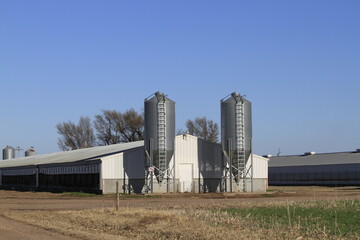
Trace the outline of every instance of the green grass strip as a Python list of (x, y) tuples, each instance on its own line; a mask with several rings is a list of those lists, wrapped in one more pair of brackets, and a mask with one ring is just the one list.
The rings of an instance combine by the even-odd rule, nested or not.
[(360, 236), (360, 200), (351, 200), (347, 201), (322, 201), (285, 204), (281, 206), (267, 207), (241, 208), (231, 208), (222, 210), (239, 217), (244, 218), (250, 218), (259, 223), (261, 227), (268, 228), (285, 227), (298, 228), (305, 231), (325, 231), (330, 235), (339, 236)]

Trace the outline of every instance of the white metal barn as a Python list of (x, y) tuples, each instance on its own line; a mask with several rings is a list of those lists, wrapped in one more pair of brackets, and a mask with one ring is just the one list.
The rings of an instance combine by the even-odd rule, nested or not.
[[(95, 192), (102, 193), (115, 193), (117, 181), (124, 193), (139, 193), (144, 192), (145, 178), (145, 170), (144, 141), (103, 146), (71, 151), (46, 154), (0, 161), (0, 184), (2, 188), (24, 188), (36, 190), (62, 191), (66, 190)], [(231, 191), (223, 188), (224, 163), (220, 144), (208, 142), (187, 134), (175, 136), (175, 153), (169, 165), (175, 167), (175, 180), (170, 184), (164, 183), (160, 184), (156, 183), (153, 189), (154, 193), (161, 192), (210, 192)], [(253, 154), (253, 191), (265, 191), (267, 187), (267, 177), (268, 159)]]

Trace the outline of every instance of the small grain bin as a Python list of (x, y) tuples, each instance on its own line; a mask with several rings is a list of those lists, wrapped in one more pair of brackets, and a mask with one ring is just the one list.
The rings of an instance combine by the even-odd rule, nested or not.
[(6, 146), (3, 150), (3, 160), (7, 160), (15, 158), (15, 150), (14, 148), (10, 146)]
[(33, 146), (32, 146), (27, 150), (25, 152), (25, 157), (33, 156), (36, 155), (36, 152)]

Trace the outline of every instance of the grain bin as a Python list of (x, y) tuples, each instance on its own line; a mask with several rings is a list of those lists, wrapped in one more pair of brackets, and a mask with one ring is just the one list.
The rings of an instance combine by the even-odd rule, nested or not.
[(238, 93), (235, 92), (221, 100), (221, 131), (222, 149), (230, 169), (235, 181), (239, 181), (239, 179), (245, 178), (246, 172), (246, 165), (252, 151), (251, 147), (252, 131), (252, 117), (251, 102), (246, 99)]
[(32, 146), (27, 150), (25, 152), (25, 157), (33, 156), (36, 155), (36, 152), (33, 146)]
[(6, 146), (3, 150), (3, 160), (7, 160), (15, 158), (15, 150), (14, 148), (10, 146)]
[(153, 168), (156, 177), (159, 183), (161, 183), (169, 167), (169, 163), (174, 153), (175, 129), (175, 102), (162, 93), (158, 92), (144, 100), (145, 122), (145, 132), (144, 136), (145, 140), (145, 149), (147, 156), (147, 166)]

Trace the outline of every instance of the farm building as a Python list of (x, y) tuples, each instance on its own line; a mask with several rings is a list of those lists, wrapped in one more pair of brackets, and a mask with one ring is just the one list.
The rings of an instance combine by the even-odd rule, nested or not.
[(313, 152), (309, 152), (301, 155), (270, 157), (269, 166), (269, 185), (314, 185), (333, 186), (360, 185), (360, 149), (350, 152), (325, 153), (317, 154)]
[(252, 154), (252, 106), (250, 102), (238, 93), (233, 92), (221, 100), (221, 144), (213, 143), (201, 139), (188, 134), (175, 136), (175, 102), (167, 97), (164, 93), (156, 92), (144, 100), (144, 141), (91, 148), (36, 156), (36, 151), (32, 148), (28, 150), (25, 158), (14, 159), (14, 148), (7, 146), (3, 151), (4, 161), (0, 163), (0, 185), (4, 187), (24, 187), (38, 189), (68, 189), (108, 193), (116, 192), (116, 185), (121, 186), (123, 191), (128, 193), (193, 192), (234, 192), (241, 191), (246, 192), (265, 191), (267, 187), (267, 177), (268, 159)]
[[(36, 190), (57, 191), (85, 191), (103, 193), (112, 193), (116, 191), (116, 182), (118, 182), (122, 192), (129, 193), (140, 193), (146, 191), (145, 177), (146, 167), (144, 141), (110, 145), (70, 151), (47, 154), (4, 160), (0, 162), (0, 184), (2, 188), (23, 188)], [(231, 191), (223, 187), (223, 179), (225, 168), (222, 152), (221, 145), (203, 140), (188, 134), (175, 136), (175, 152), (168, 166), (174, 166), (175, 180), (168, 185), (165, 178), (162, 183), (158, 184), (157, 179), (153, 175), (153, 192), (212, 192)], [(267, 175), (268, 159), (253, 154), (253, 191), (265, 191), (267, 186)], [(250, 178), (247, 183), (250, 184)]]

